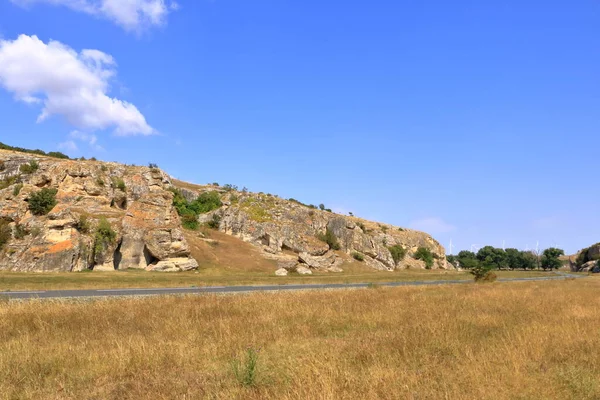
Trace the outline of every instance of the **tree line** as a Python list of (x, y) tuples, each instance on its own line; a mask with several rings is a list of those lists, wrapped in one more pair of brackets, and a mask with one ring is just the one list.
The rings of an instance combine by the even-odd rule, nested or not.
[(458, 267), (471, 270), (480, 268), (484, 268), (489, 270), (496, 269), (501, 270), (505, 269), (512, 270), (532, 270), (537, 269), (550, 270), (559, 269), (562, 265), (560, 258), (565, 254), (562, 249), (554, 248), (548, 248), (542, 252), (528, 251), (522, 251), (513, 248), (503, 249), (490, 246), (485, 246), (476, 253), (469, 251), (462, 251), (455, 255), (447, 256), (447, 261)]

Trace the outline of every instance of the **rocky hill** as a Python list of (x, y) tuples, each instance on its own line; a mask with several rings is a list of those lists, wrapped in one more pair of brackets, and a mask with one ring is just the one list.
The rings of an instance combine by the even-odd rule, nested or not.
[[(404, 268), (446, 268), (445, 249), (430, 236), (424, 233), (337, 214), (267, 194), (240, 191), (233, 187), (192, 185), (174, 180), (157, 168), (130, 166), (114, 163), (60, 159), (37, 154), (0, 150), (0, 269), (18, 271), (65, 271), (135, 269), (163, 271), (183, 271), (197, 268), (202, 259), (193, 260), (187, 238), (195, 238), (201, 234), (183, 228), (182, 222), (192, 229), (204, 224), (254, 246), (265, 257), (277, 260), (280, 264), (279, 275), (290, 272), (309, 273), (313, 270), (340, 271), (343, 263), (352, 257), (377, 270), (392, 270)], [(210, 198), (214, 202), (209, 210), (195, 207), (199, 198)], [(187, 214), (187, 205), (195, 211)]]
[(589, 272), (600, 273), (600, 242), (587, 248), (580, 250), (576, 255), (568, 257), (568, 262), (572, 271), (577, 272)]

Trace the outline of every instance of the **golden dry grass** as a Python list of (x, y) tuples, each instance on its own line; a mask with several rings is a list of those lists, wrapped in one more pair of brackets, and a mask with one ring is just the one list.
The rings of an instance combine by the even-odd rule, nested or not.
[[(596, 343), (600, 324), (600, 309), (595, 306), (600, 288), (600, 280), (590, 278), (550, 282), (504, 283), (450, 287), (407, 288), (193, 297), (174, 297), (86, 302), (15, 302), (0, 304), (0, 399), (432, 399), (600, 399), (600, 346)], [(247, 388), (237, 383), (230, 363), (250, 346), (260, 349), (257, 387)]]

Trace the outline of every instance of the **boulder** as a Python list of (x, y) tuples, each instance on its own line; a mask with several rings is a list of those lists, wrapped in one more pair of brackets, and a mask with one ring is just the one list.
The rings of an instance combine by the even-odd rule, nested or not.
[(275, 273), (276, 276), (287, 276), (288, 274), (288, 270), (284, 268), (279, 268)]
[(299, 266), (296, 270), (297, 273), (301, 275), (311, 275), (313, 274), (311, 270), (308, 268), (304, 266)]

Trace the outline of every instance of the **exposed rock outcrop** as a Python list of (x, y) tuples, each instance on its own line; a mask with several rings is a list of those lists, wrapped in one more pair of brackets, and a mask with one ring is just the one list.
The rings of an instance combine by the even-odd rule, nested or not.
[[(157, 169), (91, 161), (62, 160), (8, 151), (0, 151), (0, 160), (2, 167), (0, 174), (0, 218), (9, 224), (14, 233), (12, 239), (0, 252), (0, 269), (18, 271), (79, 271), (89, 269), (108, 271), (119, 269), (184, 270), (197, 268), (197, 263), (189, 257), (190, 251), (182, 233), (180, 219), (172, 205), (173, 195), (169, 190), (171, 183), (169, 176)], [(57, 189), (56, 204), (47, 215), (39, 216), (33, 215), (28, 206), (31, 196), (43, 188)], [(95, 235), (97, 227), (101, 219), (106, 219), (115, 237), (99, 245)], [(21, 167), (33, 163), (39, 166), (30, 169)]]
[[(363, 255), (365, 263), (374, 269), (390, 271), (398, 269), (415, 268), (425, 268), (425, 263), (412, 257), (420, 246), (431, 250), (435, 260), (433, 268), (454, 268), (446, 262), (444, 248), (428, 234), (421, 232), (373, 222), (320, 210), (293, 201), (282, 199), (276, 196), (231, 190), (222, 194), (224, 207), (199, 217), (202, 224), (214, 221), (214, 215), (218, 216), (219, 228), (222, 232), (238, 237), (263, 249), (265, 255), (288, 263), (281, 268), (297, 272), (297, 264), (310, 269), (334, 272), (340, 272), (343, 261), (340, 255), (344, 253), (348, 256), (356, 252)], [(186, 198), (195, 199), (201, 192), (215, 190), (214, 186), (197, 186), (195, 190), (187, 186), (186, 191)], [(407, 256), (396, 264), (389, 247), (396, 245), (402, 246), (407, 252)], [(318, 238), (325, 235), (328, 231), (334, 236), (339, 247), (339, 251), (334, 251), (329, 244)]]

